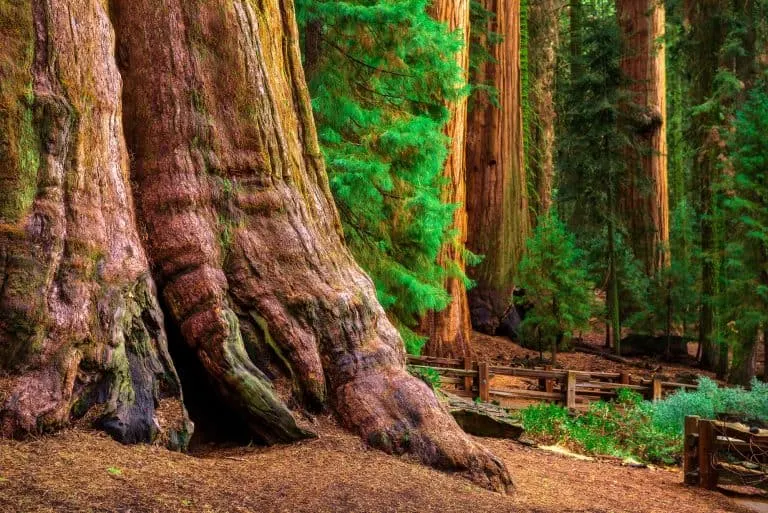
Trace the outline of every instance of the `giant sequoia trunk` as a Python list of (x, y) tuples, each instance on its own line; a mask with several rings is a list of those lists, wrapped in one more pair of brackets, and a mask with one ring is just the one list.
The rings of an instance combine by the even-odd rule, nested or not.
[(629, 231), (629, 239), (636, 257), (644, 264), (646, 273), (651, 276), (664, 266), (669, 235), (669, 211), (666, 132), (666, 78), (665, 53), (662, 40), (665, 32), (665, 11), (663, 3), (653, 0), (617, 0), (617, 14), (624, 38), (624, 48), (621, 64), (622, 72), (630, 83), (629, 88), (632, 93), (631, 104), (626, 110), (635, 136), (633, 147), (625, 152), (628, 180), (622, 187), (619, 199), (621, 214)]
[(0, 303), (0, 435), (11, 436), (50, 431), (88, 413), (105, 429), (122, 441), (151, 441), (159, 435), (168, 436), (170, 442), (182, 445), (189, 426), (181, 406), (179, 383), (167, 351), (163, 318), (136, 223), (128, 173), (128, 158), (121, 126), (121, 80), (113, 58), (114, 36), (109, 19), (100, 2), (19, 1), (0, 4)]
[[(462, 252), (467, 236), (466, 191), (465, 173), (466, 165), (467, 99), (463, 98), (449, 104), (451, 118), (445, 129), (446, 134), (451, 140), (448, 157), (443, 172), (445, 183), (442, 190), (442, 202), (457, 205), (454, 216), (452, 229), (455, 233), (455, 240), (443, 247), (438, 257), (439, 263), (444, 264), (453, 261), (464, 271), (464, 257)], [(420, 330), (428, 339), (423, 352), (431, 356), (454, 358), (471, 356), (472, 352), (470, 336), (471, 328), (467, 292), (463, 279), (456, 277), (447, 277), (446, 288), (451, 297), (451, 302), (445, 310), (438, 312), (429, 312), (422, 321)], [(460, 30), (464, 37), (464, 46), (456, 55), (457, 62), (467, 74), (469, 65), (470, 5), (470, 0), (436, 0), (431, 6), (431, 13), (434, 18), (445, 23), (451, 31)]]
[(481, 0), (483, 7), (495, 16), (490, 23), (490, 31), (503, 35), (503, 42), (492, 47), (491, 51), (494, 61), (482, 63), (473, 82), (491, 84), (498, 92), (498, 106), (493, 105), (488, 98), (479, 98), (469, 115), (467, 143), (467, 188), (468, 246), (471, 251), (485, 256), (483, 262), (469, 273), (478, 283), (469, 293), (470, 307), (473, 326), (483, 332), (493, 334), (511, 310), (515, 275), (530, 228), (525, 168), (523, 161), (523, 126), (519, 46), (520, 42), (520, 2), (504, 0)]
[(551, 206), (554, 179), (555, 125), (556, 114), (555, 107), (555, 88), (559, 27), (560, 3), (554, 0), (530, 0), (529, 5), (528, 32), (528, 47), (530, 78), (530, 104), (533, 120), (530, 130), (531, 147), (526, 149), (531, 157), (529, 158), (530, 174), (533, 180), (537, 197), (535, 199), (537, 215), (545, 214)]
[[(484, 485), (501, 489), (511, 482), (503, 464), (462, 433), (425, 384), (405, 373), (403, 344), (376, 300), (372, 282), (354, 262), (343, 243), (318, 146), (300, 60), (293, 4), (290, 0), (247, 1), (113, 0), (107, 13), (101, 0), (38, 0), (0, 6), (3, 126), (2, 191), (6, 200), (2, 207), (2, 359), (3, 378), (2, 429), (5, 436), (27, 433), (67, 423), (74, 414), (90, 410), (121, 441), (148, 440), (164, 429), (163, 400), (178, 402), (179, 386), (166, 347), (162, 315), (147, 268), (146, 250), (165, 307), (167, 320), (207, 376), (209, 388), (238, 415), (239, 422), (262, 442), (285, 442), (314, 436), (303, 412), (332, 407), (344, 425), (358, 432), (368, 443), (389, 452), (412, 452), (428, 465), (468, 471)], [(93, 404), (106, 404), (105, 412), (94, 411)]]

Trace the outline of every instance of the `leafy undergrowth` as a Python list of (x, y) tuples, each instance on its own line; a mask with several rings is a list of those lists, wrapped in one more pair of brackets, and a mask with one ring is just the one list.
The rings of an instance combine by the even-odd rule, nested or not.
[(655, 403), (644, 401), (640, 395), (628, 390), (620, 390), (618, 399), (614, 402), (597, 402), (590, 405), (587, 411), (572, 416), (565, 407), (549, 404), (541, 404), (528, 407), (519, 413), (528, 436), (540, 442), (560, 444), (576, 452), (592, 455), (605, 455), (637, 459), (648, 462), (670, 464), (679, 463), (682, 451), (684, 418), (689, 415), (697, 415), (703, 418), (714, 418), (726, 414), (730, 418), (738, 418), (749, 423), (760, 423), (768, 421), (768, 385), (755, 380), (749, 391), (742, 388), (721, 388), (709, 378), (700, 378), (698, 391), (692, 392), (678, 392), (661, 401)]

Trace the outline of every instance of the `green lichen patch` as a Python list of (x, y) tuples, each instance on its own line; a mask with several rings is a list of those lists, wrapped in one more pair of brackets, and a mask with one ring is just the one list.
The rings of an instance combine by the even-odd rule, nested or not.
[(3, 44), (0, 48), (0, 189), (3, 193), (0, 197), (0, 222), (16, 224), (32, 204), (36, 194), (37, 171), (39, 166), (39, 139), (34, 127), (32, 79), (31, 69), (34, 52), (35, 33), (33, 23), (32, 3), (15, 0), (0, 2), (0, 40)]

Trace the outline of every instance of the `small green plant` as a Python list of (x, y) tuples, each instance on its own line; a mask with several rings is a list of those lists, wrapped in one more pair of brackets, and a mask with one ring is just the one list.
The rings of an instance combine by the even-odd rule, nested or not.
[(753, 380), (750, 391), (739, 387), (723, 389), (710, 379), (700, 378), (698, 390), (692, 392), (680, 391), (661, 401), (654, 402), (644, 401), (640, 395), (630, 390), (619, 390), (616, 402), (594, 402), (586, 412), (573, 415), (564, 407), (552, 404), (533, 405), (520, 412), (522, 423), (528, 435), (541, 442), (561, 444), (581, 453), (636, 458), (643, 461), (671, 464), (681, 461), (684, 420), (686, 416), (697, 415), (706, 418), (715, 418), (720, 414), (726, 413), (749, 422), (768, 422), (768, 384)]
[(587, 411), (573, 416), (563, 407), (551, 404), (531, 406), (521, 412), (522, 421), (527, 433), (535, 439), (548, 443), (558, 443), (578, 452), (596, 455), (610, 455), (625, 458), (633, 457), (641, 460), (671, 464), (679, 457), (680, 437), (669, 434), (656, 428), (651, 420), (651, 414), (641, 396), (628, 390), (621, 390), (615, 402), (593, 402)]
[(559, 219), (555, 208), (540, 218), (533, 235), (527, 242), (526, 254), (520, 265), (518, 282), (520, 287), (525, 290), (525, 297), (515, 298), (518, 302), (522, 301), (529, 309), (523, 322), (523, 333), (534, 334), (540, 345), (542, 339), (548, 341), (553, 351), (553, 362), (556, 356), (556, 351), (566, 337), (570, 337), (573, 331), (587, 327), (592, 313), (594, 297), (593, 286), (587, 279), (587, 273), (582, 264), (582, 254), (577, 248), (573, 237)]
[(424, 367), (408, 366), (408, 370), (410, 374), (422, 380), (423, 381), (434, 390), (439, 390), (441, 386), (440, 375), (437, 371), (431, 368)]
[(682, 433), (685, 416), (694, 415), (711, 419), (723, 414), (739, 418), (747, 422), (768, 422), (768, 384), (756, 380), (752, 381), (750, 391), (740, 387), (719, 387), (717, 383), (703, 376), (699, 381), (699, 387), (696, 391), (690, 392), (681, 391), (670, 396), (664, 400), (653, 404), (653, 423), (660, 429), (669, 433)]
[(122, 476), (122, 471), (120, 468), (116, 467), (109, 467), (108, 469), (107, 467), (107, 471), (110, 475), (117, 476)]

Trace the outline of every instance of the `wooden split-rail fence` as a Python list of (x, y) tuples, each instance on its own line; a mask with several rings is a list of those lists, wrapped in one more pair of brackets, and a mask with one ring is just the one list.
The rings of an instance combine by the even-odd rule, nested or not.
[(683, 461), (684, 479), (686, 484), (697, 486), (707, 489), (714, 489), (720, 484), (726, 484), (755, 487), (768, 489), (768, 430), (750, 430), (742, 425), (721, 421), (701, 419), (697, 416), (690, 416), (685, 418), (685, 431)]
[[(521, 407), (534, 402), (553, 402), (562, 404), (569, 408), (581, 408), (596, 400), (615, 398), (620, 389), (634, 390), (650, 400), (657, 400), (674, 391), (682, 389), (696, 389), (696, 385), (664, 381), (660, 376), (638, 377), (626, 372), (589, 372), (544, 368), (525, 368), (498, 366), (468, 358), (454, 359), (408, 356), (408, 364), (416, 369), (431, 369), (440, 375), (441, 386), (453, 394), (489, 402), (494, 401), (506, 407)], [(516, 378), (513, 385), (496, 386), (491, 383), (494, 376), (506, 376)]]

